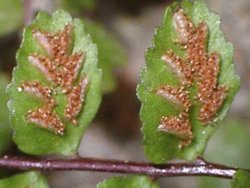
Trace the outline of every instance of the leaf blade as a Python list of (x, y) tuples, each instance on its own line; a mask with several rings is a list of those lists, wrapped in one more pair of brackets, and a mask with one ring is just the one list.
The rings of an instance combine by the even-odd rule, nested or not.
[[(11, 122), (14, 133), (14, 142), (18, 145), (19, 149), (26, 153), (38, 155), (45, 154), (53, 154), (72, 155), (76, 153), (82, 136), (87, 126), (93, 118), (101, 101), (101, 92), (100, 88), (101, 82), (101, 70), (97, 68), (97, 48), (92, 42), (91, 37), (85, 32), (84, 27), (80, 20), (73, 20), (66, 11), (58, 10), (51, 17), (45, 13), (39, 13), (32, 25), (27, 27), (24, 31), (22, 44), (20, 49), (17, 54), (18, 66), (14, 69), (12, 83), (9, 85), (8, 90), (10, 96), (10, 100), (8, 104), (11, 115)], [(36, 29), (52, 33), (56, 33), (64, 28), (69, 24), (73, 25), (72, 36), (73, 34), (71, 48), (72, 54), (83, 50), (86, 56), (82, 68), (79, 72), (79, 80), (83, 78), (80, 77), (86, 76), (89, 80), (88, 88), (83, 107), (77, 117), (78, 126), (74, 126), (71, 122), (65, 120), (64, 112), (69, 100), (67, 95), (63, 93), (61, 87), (54, 87), (52, 83), (48, 80), (48, 76), (32, 65), (28, 59), (29, 55), (37, 53), (43, 55), (47, 55), (43, 48), (38, 43), (34, 38), (33, 33)], [(29, 110), (38, 108), (44, 104), (35, 97), (26, 92), (21, 92), (20, 87), (24, 81), (34, 81), (34, 80), (42, 83), (42, 85), (53, 88), (53, 96), (58, 103), (55, 109), (55, 113), (65, 122), (66, 128), (65, 134), (63, 136), (57, 135), (28, 122), (26, 118)], [(79, 82), (77, 79), (75, 82)]]
[(126, 177), (113, 177), (106, 180), (105, 180), (97, 185), (97, 188), (136, 188), (134, 187), (141, 188), (159, 188), (159, 186), (148, 178), (149, 177), (141, 176), (131, 176), (133, 175)]
[(47, 188), (49, 187), (46, 179), (41, 173), (33, 171), (29, 171), (31, 172), (27, 172), (19, 174), (6, 178), (0, 180), (0, 188), (7, 188), (5, 187), (12, 188), (17, 188), (15, 187), (24, 188), (30, 187), (43, 188)]
[[(137, 88), (137, 94), (142, 103), (140, 114), (141, 120), (143, 122), (142, 131), (144, 138), (144, 149), (147, 156), (150, 161), (158, 163), (163, 163), (173, 158), (180, 158), (189, 160), (193, 160), (198, 156), (203, 154), (206, 144), (210, 137), (216, 129), (217, 122), (222, 120), (230, 106), (234, 96), (237, 92), (239, 88), (239, 79), (234, 73), (234, 68), (232, 62), (232, 55), (233, 49), (232, 44), (226, 42), (222, 33), (219, 27), (220, 22), (218, 16), (210, 12), (203, 1), (199, 0), (193, 3), (193, 4), (188, 1), (184, 1), (180, 4), (175, 3), (166, 9), (163, 23), (156, 31), (153, 42), (153, 47), (148, 49), (145, 55), (146, 65), (142, 70), (140, 74), (140, 82)], [(155, 94), (156, 89), (165, 84), (176, 87), (180, 87), (181, 82), (180, 78), (176, 73), (172, 71), (168, 65), (163, 63), (162, 58), (164, 53), (170, 49), (180, 57), (185, 59), (185, 51), (179, 47), (180, 45), (173, 40), (177, 37), (175, 26), (172, 19), (174, 14), (181, 6), (182, 8), (189, 18), (193, 21), (195, 25), (204, 21), (209, 29), (209, 36), (207, 44), (209, 54), (215, 51), (219, 53), (221, 57), (221, 70), (219, 74), (218, 83), (225, 85), (228, 89), (227, 97), (218, 113), (218, 115), (209, 126), (203, 126), (202, 124), (197, 118), (199, 107), (195, 99), (191, 98), (192, 107), (189, 113), (190, 119), (192, 126), (192, 130), (194, 137), (191, 144), (183, 149), (178, 148), (179, 139), (175, 136), (162, 132), (158, 130), (159, 122), (163, 116), (165, 117), (176, 116), (180, 110), (174, 102), (164, 100)], [(192, 86), (189, 91), (191, 97), (194, 97), (197, 92), (196, 86)]]

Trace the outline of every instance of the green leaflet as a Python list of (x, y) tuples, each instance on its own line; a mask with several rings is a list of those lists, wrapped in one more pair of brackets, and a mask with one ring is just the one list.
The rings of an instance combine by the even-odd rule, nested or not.
[(0, 36), (4, 35), (10, 32), (11, 32), (21, 26), (23, 19), (23, 12), (22, 1), (20, 0), (10, 0), (6, 1), (0, 1), (0, 26), (1, 24), (0, 31)]
[(246, 171), (240, 170), (239, 171), (238, 170), (234, 176), (232, 183), (231, 188), (249, 188), (250, 186), (250, 173)]
[(8, 82), (7, 76), (2, 73), (0, 73), (0, 155), (4, 153), (9, 146), (11, 142), (11, 130), (9, 126), (9, 116), (7, 106), (8, 96), (6, 93), (5, 89)]
[(15, 175), (8, 178), (0, 179), (0, 188), (29, 188), (33, 187), (38, 188), (49, 188), (46, 178), (40, 173), (38, 172), (34, 172), (30, 171), (32, 172), (27, 172)]
[(148, 177), (140, 176), (129, 176), (127, 177), (115, 177), (105, 180), (97, 185), (97, 188), (159, 188), (159, 186), (155, 183), (151, 181)]
[[(97, 50), (96, 45), (92, 43), (91, 37), (85, 31), (84, 26), (80, 20), (76, 19), (72, 20), (69, 14), (59, 9), (51, 17), (45, 13), (39, 13), (32, 25), (24, 29), (22, 44), (17, 54), (18, 66), (14, 69), (12, 83), (8, 86), (8, 91), (10, 98), (8, 105), (11, 116), (11, 122), (14, 133), (14, 140), (20, 150), (26, 153), (38, 155), (45, 154), (55, 154), (72, 155), (77, 152), (80, 141), (85, 129), (94, 116), (101, 101), (101, 70), (97, 68)], [(51, 128), (41, 128), (46, 126)], [(85, 102), (81, 103), (82, 99)], [(50, 68), (45, 69), (46, 66)]]
[[(234, 68), (232, 61), (233, 47), (231, 43), (226, 42), (220, 28), (220, 22), (219, 17), (215, 14), (210, 12), (205, 4), (202, 0), (198, 0), (193, 3), (184, 0), (180, 5), (176, 3), (167, 8), (162, 25), (156, 31), (154, 38), (153, 47), (148, 49), (145, 56), (146, 61), (146, 65), (141, 71), (140, 78), (140, 82), (137, 89), (137, 94), (142, 103), (140, 114), (141, 120), (143, 123), (142, 132), (144, 136), (144, 150), (149, 160), (156, 163), (163, 163), (173, 158), (180, 158), (189, 160), (193, 160), (198, 156), (202, 155), (206, 146), (208, 140), (217, 127), (217, 123), (223, 119), (232, 102), (234, 96), (239, 88), (239, 78), (234, 73)], [(170, 49), (184, 61), (187, 53), (184, 48), (179, 44), (174, 41), (179, 37), (173, 21), (173, 16), (180, 6), (191, 20), (197, 29), (199, 23), (204, 22), (208, 28), (207, 51), (208, 56), (213, 52), (217, 52), (219, 55), (220, 71), (218, 77), (218, 85), (223, 85), (228, 89), (226, 97), (216, 116), (211, 122), (205, 125), (197, 118), (201, 104), (196, 97), (198, 88), (194, 81), (188, 89), (191, 106), (188, 112), (188, 118), (192, 127), (193, 139), (189, 145), (181, 149), (178, 147), (180, 143), (180, 136), (157, 130), (162, 117), (170, 117), (175, 116), (180, 113), (183, 109), (174, 102), (169, 101), (156, 94), (157, 88), (166, 85), (173, 87), (180, 87), (182, 83), (180, 77), (177, 73), (172, 70), (170, 66), (162, 60), (163, 55)]]
[(116, 87), (117, 83), (114, 73), (114, 69), (115, 69), (121, 66), (124, 66), (127, 60), (126, 54), (123, 48), (116, 38), (106, 31), (104, 27), (100, 24), (95, 23), (87, 20), (84, 20), (85, 28), (86, 26), (86, 31), (91, 34), (93, 41), (97, 45), (98, 49), (98, 54), (99, 66), (102, 70), (103, 74), (102, 85), (102, 92), (105, 93), (109, 93), (113, 91)]

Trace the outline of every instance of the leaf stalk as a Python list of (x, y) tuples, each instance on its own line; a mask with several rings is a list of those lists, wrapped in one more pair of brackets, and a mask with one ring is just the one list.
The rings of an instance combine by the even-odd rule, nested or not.
[(117, 160), (111, 160), (91, 158), (85, 158), (77, 157), (69, 159), (44, 159), (40, 158), (26, 157), (5, 156), (0, 158), (0, 168), (20, 170), (31, 170), (54, 171), (63, 171), (68, 170), (89, 171), (102, 172), (117, 173), (128, 174), (147, 175), (156, 178), (179, 176), (208, 176), (232, 179), (234, 175), (239, 168), (232, 167), (226, 166), (219, 164), (211, 163), (207, 162), (200, 158), (193, 163), (185, 162), (173, 162), (165, 164), (157, 164), (138, 162), (132, 162)]

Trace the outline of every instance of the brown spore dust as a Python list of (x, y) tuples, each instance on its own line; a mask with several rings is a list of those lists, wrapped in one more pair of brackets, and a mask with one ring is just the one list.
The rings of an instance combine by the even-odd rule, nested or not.
[(28, 122), (32, 123), (37, 124), (37, 125), (50, 130), (54, 132), (56, 134), (63, 135), (64, 133), (65, 126), (61, 119), (59, 117), (54, 111), (53, 108), (55, 107), (51, 104), (53, 103), (46, 103), (45, 105), (36, 109), (28, 111), (27, 115), (26, 115)]
[[(74, 125), (78, 125), (77, 118), (83, 107), (84, 99), (87, 92), (87, 88), (89, 81), (87, 77), (79, 75), (85, 58), (85, 53), (81, 51), (72, 53), (69, 46), (72, 44), (72, 39), (73, 25), (67, 24), (64, 28), (56, 33), (45, 32), (36, 28), (32, 32), (34, 38), (45, 51), (46, 55), (35, 53), (28, 55), (28, 62), (42, 73), (50, 83), (50, 87), (44, 86), (38, 81), (25, 81), (18, 87), (18, 91), (24, 91), (41, 99), (44, 103), (40, 108), (29, 110), (26, 115), (26, 120), (39, 126), (49, 130), (56, 134), (63, 135), (65, 130), (65, 123), (70, 122)], [(66, 105), (63, 117), (61, 117), (56, 113), (55, 108), (58, 104), (56, 102), (55, 97), (58, 91), (57, 87), (61, 88), (62, 94), (66, 95)]]
[(88, 81), (88, 80), (86, 77), (81, 80), (80, 81), (78, 85), (74, 86), (70, 92), (68, 94), (67, 102), (67, 106), (65, 112), (65, 117), (69, 120), (75, 125), (77, 125), (77, 121), (76, 118), (80, 112), (82, 108), (82, 106), (84, 102), (85, 93), (87, 89)]
[(201, 22), (196, 26), (186, 14), (183, 9), (178, 9), (173, 16), (173, 23), (178, 35), (177, 43), (186, 51), (186, 58), (181, 58), (172, 51), (172, 49), (168, 49), (166, 53), (162, 55), (162, 59), (173, 71), (181, 81), (181, 86), (177, 87), (168, 85), (163, 85), (156, 89), (156, 94), (161, 96), (177, 104), (182, 106), (182, 111), (175, 116), (165, 117), (164, 115), (161, 119), (158, 128), (160, 131), (164, 131), (177, 136), (181, 139), (179, 146), (181, 148), (187, 146), (191, 143), (193, 138), (192, 127), (189, 116), (192, 105), (189, 93), (189, 88), (196, 85), (198, 90), (194, 100), (198, 100), (200, 104), (200, 108), (198, 113), (197, 118), (203, 125), (209, 124), (216, 116), (216, 114), (222, 105), (227, 95), (227, 87), (218, 84), (218, 80), (220, 65), (220, 58), (218, 52), (207, 53), (208, 28), (205, 22)]

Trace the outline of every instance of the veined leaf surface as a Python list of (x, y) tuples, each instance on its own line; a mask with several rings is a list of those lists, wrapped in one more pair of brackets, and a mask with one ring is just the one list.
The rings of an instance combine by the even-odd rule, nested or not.
[(101, 72), (97, 65), (97, 50), (96, 45), (92, 43), (90, 35), (85, 32), (84, 26), (79, 19), (72, 19), (70, 15), (64, 11), (58, 10), (51, 17), (45, 13), (39, 13), (37, 17), (32, 24), (24, 29), (22, 44), (17, 54), (17, 67), (14, 69), (12, 82), (8, 88), (10, 99), (8, 105), (11, 116), (11, 122), (14, 133), (14, 140), (20, 150), (26, 153), (39, 155), (44, 154), (56, 154), (71, 155), (77, 152), (78, 146), (85, 129), (95, 115), (101, 100)]
[[(193, 3), (184, 0), (182, 3), (175, 3), (166, 9), (164, 19), (162, 24), (156, 31), (153, 41), (153, 47), (148, 49), (145, 56), (146, 62), (146, 66), (141, 70), (140, 81), (137, 90), (138, 97), (142, 103), (140, 114), (141, 120), (143, 123), (142, 131), (144, 138), (144, 150), (149, 160), (158, 163), (163, 163), (173, 158), (180, 158), (189, 160), (193, 160), (198, 156), (202, 155), (206, 146), (208, 140), (217, 127), (217, 123), (223, 119), (231, 105), (234, 96), (239, 88), (239, 79), (234, 72), (234, 67), (232, 63), (233, 47), (231, 43), (225, 41), (224, 37), (220, 29), (220, 21), (217, 15), (209, 11), (203, 0), (198, 0)], [(201, 56), (205, 58), (205, 64), (200, 61)], [(203, 96), (207, 101), (201, 102)], [(211, 58), (214, 65), (209, 64)], [(204, 104), (209, 105), (214, 105), (209, 108)], [(192, 51), (192, 44), (196, 52)], [(205, 113), (201, 113), (204, 106)], [(209, 97), (206, 96), (206, 91), (209, 93)], [(215, 98), (218, 102), (212, 103)], [(213, 76), (208, 77), (210, 72)], [(217, 109), (212, 112), (212, 108)], [(198, 47), (195, 45), (197, 40)], [(201, 49), (201, 55), (198, 54)], [(179, 126), (177, 131), (176, 125)], [(209, 80), (209, 84), (205, 83)]]

